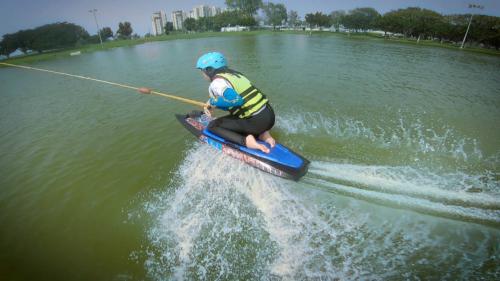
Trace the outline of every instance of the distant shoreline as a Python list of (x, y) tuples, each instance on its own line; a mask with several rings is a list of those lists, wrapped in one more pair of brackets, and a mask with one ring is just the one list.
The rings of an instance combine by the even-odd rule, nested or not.
[(395, 38), (385, 38), (377, 35), (366, 33), (341, 33), (325, 31), (277, 31), (260, 30), (256, 31), (230, 32), (212, 32), (190, 33), (182, 33), (135, 39), (110, 41), (103, 43), (102, 47), (98, 44), (91, 44), (60, 50), (53, 51), (40, 54), (33, 54), (1, 60), (2, 62), (13, 63), (30, 63), (66, 57), (70, 57), (73, 52), (88, 53), (101, 50), (105, 50), (120, 47), (133, 46), (146, 43), (164, 41), (184, 39), (191, 39), (215, 37), (243, 36), (247, 36), (267, 34), (289, 34), (319, 36), (340, 36), (356, 40), (363, 39), (370, 40), (376, 40), (393, 43), (408, 44), (419, 46), (426, 46), (450, 49), (454, 50), (500, 56), (500, 51), (474, 47), (468, 47), (461, 49), (457, 46), (447, 43), (441, 43), (429, 40), (421, 40), (418, 44), (416, 40)]

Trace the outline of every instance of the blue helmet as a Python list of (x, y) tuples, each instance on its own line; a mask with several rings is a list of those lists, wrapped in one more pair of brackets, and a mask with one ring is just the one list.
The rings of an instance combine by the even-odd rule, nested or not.
[(212, 52), (202, 55), (198, 60), (196, 66), (196, 68), (201, 69), (205, 69), (209, 67), (213, 68), (214, 69), (218, 69), (224, 67), (228, 66), (227, 65), (225, 57), (221, 53), (217, 52)]

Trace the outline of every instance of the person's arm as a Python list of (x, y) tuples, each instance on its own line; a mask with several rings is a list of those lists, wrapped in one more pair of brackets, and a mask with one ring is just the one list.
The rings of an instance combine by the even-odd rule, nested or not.
[(222, 109), (226, 109), (232, 107), (237, 107), (243, 105), (244, 101), (241, 97), (234, 89), (227, 87), (221, 96), (217, 96), (211, 97), (209, 101), (211, 105)]

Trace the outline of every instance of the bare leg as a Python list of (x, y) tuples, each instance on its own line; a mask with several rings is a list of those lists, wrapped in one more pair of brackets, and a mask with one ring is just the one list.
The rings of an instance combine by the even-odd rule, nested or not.
[(270, 151), (266, 146), (258, 143), (253, 135), (248, 135), (246, 138), (246, 146), (249, 148), (254, 149), (258, 149), (266, 153), (269, 153)]
[(265, 131), (265, 132), (259, 135), (259, 139), (268, 143), (271, 147), (272, 148), (274, 147), (276, 142), (269, 132), (270, 131)]

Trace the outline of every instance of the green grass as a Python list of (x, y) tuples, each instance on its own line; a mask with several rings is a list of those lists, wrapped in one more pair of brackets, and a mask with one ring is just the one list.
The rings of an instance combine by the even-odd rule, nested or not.
[(188, 34), (184, 33), (175, 33), (154, 37), (125, 40), (118, 40), (105, 42), (102, 46), (99, 44), (90, 44), (77, 47), (38, 54), (32, 54), (3, 60), (2, 62), (23, 64), (71, 56), (70, 53), (77, 51), (85, 53), (110, 49), (120, 47), (132, 46), (149, 42), (162, 41), (185, 39), (191, 39), (213, 37), (250, 36), (265, 34), (295, 34), (317, 36), (340, 36), (354, 40), (379, 40), (392, 43), (401, 44), (409, 44), (419, 46), (427, 46), (451, 49), (453, 50), (486, 54), (493, 55), (500, 55), (500, 51), (476, 47), (468, 47), (461, 49), (455, 45), (447, 43), (441, 43), (429, 40), (421, 40), (418, 44), (416, 40), (399, 38), (392, 38), (388, 39), (376, 34), (364, 33), (339, 33), (323, 31), (279, 31), (258, 30), (254, 31), (234, 32), (210, 32), (192, 33)]
[(82, 53), (86, 53), (111, 49), (119, 47), (124, 47), (147, 43), (149, 42), (162, 41), (185, 39), (191, 39), (213, 37), (245, 36), (251, 35), (255, 35), (268, 32), (264, 31), (249, 31), (247, 32), (214, 32), (192, 33), (188, 34), (184, 33), (175, 33), (168, 35), (164, 35), (153, 37), (135, 39), (125, 40), (117, 40), (104, 42), (102, 46), (99, 44), (89, 44), (62, 50), (51, 51), (38, 54), (34, 53), (29, 55), (15, 57), (4, 60), (2, 62), (18, 64), (29, 63), (65, 57), (69, 57), (72, 52), (80, 51)]
[(344, 33), (326, 32), (322, 32), (325, 33), (347, 37), (354, 39), (369, 39), (380, 40), (386, 42), (412, 45), (419, 46), (426, 46), (444, 48), (459, 51), (478, 53), (493, 55), (500, 55), (500, 51), (492, 49), (489, 49), (477, 47), (464, 46), (466, 47), (462, 50), (459, 45), (455, 45), (450, 43), (442, 43), (431, 40), (425, 40), (421, 39), (418, 43), (416, 39), (398, 38), (386, 38), (378, 34), (368, 33), (349, 33), (351, 34)]

